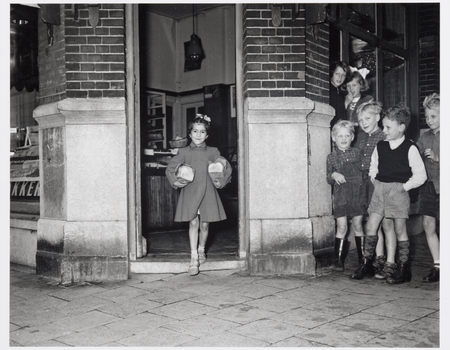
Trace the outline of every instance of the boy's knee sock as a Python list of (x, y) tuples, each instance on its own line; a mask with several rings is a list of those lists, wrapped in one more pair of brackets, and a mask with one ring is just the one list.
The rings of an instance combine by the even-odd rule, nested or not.
[(409, 261), (409, 250), (410, 244), (409, 240), (407, 241), (398, 241), (397, 245), (398, 249), (398, 260), (399, 264), (403, 264)]
[(376, 235), (372, 236), (366, 236), (365, 238), (364, 257), (368, 259), (372, 259), (378, 240), (378, 236)]

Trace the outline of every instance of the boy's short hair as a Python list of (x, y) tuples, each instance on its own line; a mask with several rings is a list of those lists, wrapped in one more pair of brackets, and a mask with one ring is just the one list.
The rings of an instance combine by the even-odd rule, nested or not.
[(365, 78), (363, 78), (361, 74), (357, 71), (354, 71), (349, 74), (348, 73), (345, 82), (344, 81), (343, 85), (346, 90), (346, 85), (354, 79), (357, 79), (359, 83), (361, 86), (361, 92), (369, 91), (370, 87), (368, 83)]
[(380, 114), (382, 110), (382, 103), (374, 100), (375, 99), (372, 99), (367, 102), (362, 103), (358, 108), (357, 110), (357, 114), (358, 116), (369, 109), (373, 109), (375, 114)]
[(407, 129), (409, 125), (411, 120), (411, 116), (410, 109), (403, 103), (401, 103), (396, 106), (388, 109), (383, 112), (383, 118), (387, 118), (390, 120), (398, 122), (400, 124), (404, 124)]
[(432, 109), (440, 108), (440, 95), (436, 93), (433, 93), (425, 98), (423, 103), (423, 107), (425, 108)]
[(353, 123), (347, 120), (340, 120), (333, 126), (332, 131), (332, 135), (335, 136), (339, 128), (348, 128), (353, 136), (355, 132), (355, 129)]

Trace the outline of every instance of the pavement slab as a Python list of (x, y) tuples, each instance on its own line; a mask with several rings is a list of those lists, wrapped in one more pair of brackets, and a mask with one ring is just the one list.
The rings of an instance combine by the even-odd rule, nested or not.
[(114, 322), (109, 323), (105, 326), (117, 332), (130, 332), (135, 334), (156, 328), (169, 323), (177, 321), (175, 319), (147, 312), (146, 312), (123, 319), (120, 319)]
[(170, 317), (175, 319), (182, 320), (204, 314), (217, 310), (216, 308), (202, 304), (193, 302), (188, 300), (184, 300), (172, 304), (166, 305), (150, 310), (150, 312), (163, 316)]
[(206, 337), (233, 328), (240, 326), (240, 324), (216, 318), (211, 317), (206, 315), (203, 315), (191, 318), (190, 318), (177, 322), (173, 322), (166, 325), (164, 327), (175, 331), (191, 335), (198, 338)]
[(215, 317), (237, 323), (244, 324), (250, 323), (263, 318), (268, 318), (276, 314), (271, 311), (259, 309), (259, 308), (244, 304), (233, 306), (209, 313), (208, 316)]
[(241, 335), (259, 340), (272, 344), (288, 338), (308, 329), (303, 328), (287, 323), (266, 319), (262, 319), (229, 330), (231, 332), (241, 334)]
[(196, 339), (195, 337), (168, 329), (159, 327), (160, 328), (154, 328), (120, 340), (115, 341), (123, 346), (132, 347), (175, 347), (194, 340)]
[(269, 346), (270, 344), (266, 342), (244, 336), (243, 335), (227, 331), (223, 331), (213, 335), (193, 341), (188, 342), (183, 344), (183, 346), (188, 347), (251, 347), (256, 348)]

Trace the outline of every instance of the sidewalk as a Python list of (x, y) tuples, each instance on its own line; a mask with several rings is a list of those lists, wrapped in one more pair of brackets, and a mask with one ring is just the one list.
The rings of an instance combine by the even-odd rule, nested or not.
[(430, 271), (432, 260), (423, 234), (411, 237), (413, 279), (410, 283), (392, 286), (372, 278), (359, 281), (351, 280), (347, 277), (356, 267), (356, 253), (352, 251), (347, 260), (347, 270), (343, 273), (330, 273), (320, 276), (250, 276), (243, 272), (228, 270), (203, 272), (194, 277), (185, 274), (133, 274), (131, 279), (123, 282), (97, 283), (84, 283), (61, 287), (54, 281), (36, 275), (33, 269), (15, 265), (10, 265), (10, 346), (30, 346), (37, 347), (58, 346), (183, 347), (211, 346), (226, 347), (440, 347), (439, 318), (439, 284), (422, 284), (420, 279)]

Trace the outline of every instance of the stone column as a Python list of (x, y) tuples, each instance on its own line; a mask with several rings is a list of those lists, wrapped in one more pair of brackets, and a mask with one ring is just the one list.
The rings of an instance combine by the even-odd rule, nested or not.
[(38, 222), (37, 237), (36, 270), (38, 274), (58, 279), (63, 283), (82, 281), (121, 280), (128, 278), (127, 218), (127, 200), (125, 98), (105, 99), (68, 99), (38, 107), (34, 112), (34, 118), (39, 122), (41, 191), (40, 208), (41, 216)]
[(246, 191), (250, 251), (249, 262), (250, 272), (256, 274), (293, 274), (298, 273), (315, 274), (318, 260), (322, 254), (332, 252), (334, 244), (334, 222), (331, 205), (331, 187), (326, 181), (326, 157), (331, 149), (329, 123), (334, 112), (329, 105), (318, 103), (305, 98), (286, 97), (268, 98), (249, 98), (245, 99), (246, 149), (247, 166)]

